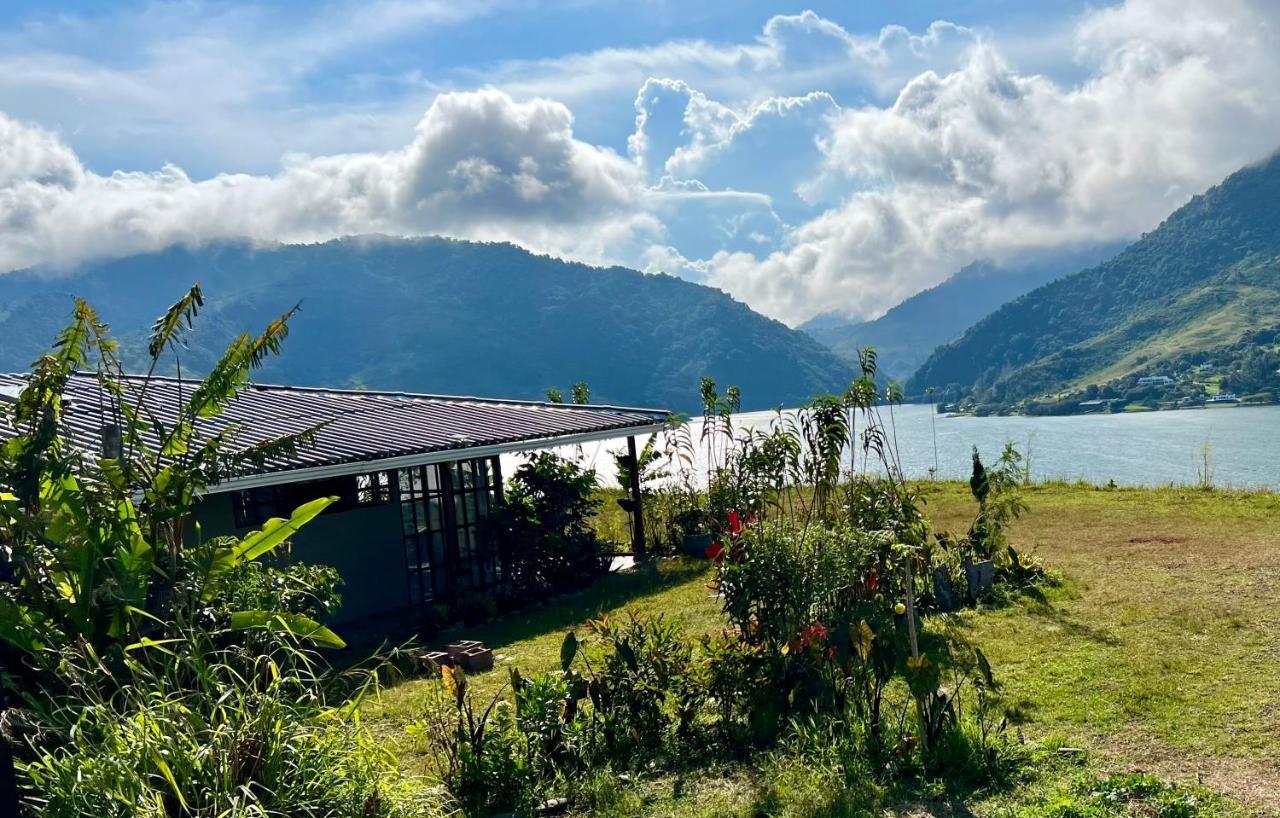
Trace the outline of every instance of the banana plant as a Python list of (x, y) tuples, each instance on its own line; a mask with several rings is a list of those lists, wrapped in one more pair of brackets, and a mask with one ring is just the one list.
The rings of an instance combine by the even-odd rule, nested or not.
[[(9, 651), (34, 656), (44, 649), (83, 642), (100, 651), (114, 644), (129, 649), (158, 644), (215, 606), (226, 590), (225, 580), (237, 566), (276, 554), (302, 528), (336, 499), (324, 496), (301, 506), (286, 519), (274, 519), (244, 538), (221, 537), (203, 543), (188, 530), (187, 520), (200, 495), (210, 486), (266, 460), (288, 454), (313, 441), (317, 427), (295, 435), (243, 445), (233, 424), (210, 430), (208, 421), (225, 412), (264, 361), (280, 352), (296, 307), (269, 324), (261, 334), (237, 336), (207, 376), (194, 381), (186, 399), (176, 406), (147, 399), (157, 371), (171, 355), (179, 369), (183, 335), (191, 329), (205, 298), (197, 283), (156, 322), (148, 340), (146, 377), (126, 378), (115, 341), (90, 304), (77, 300), (70, 324), (56, 337), (52, 350), (34, 364), (26, 385), (12, 406), (0, 406), (0, 429), (7, 432), (0, 453), (0, 641)], [(66, 390), (72, 376), (94, 374), (102, 396), (104, 417), (119, 434), (117, 445), (100, 454), (77, 447), (65, 433)], [(230, 629), (283, 629), (319, 645), (341, 646), (341, 640), (327, 628), (302, 617), (269, 611), (236, 611), (226, 626)]]

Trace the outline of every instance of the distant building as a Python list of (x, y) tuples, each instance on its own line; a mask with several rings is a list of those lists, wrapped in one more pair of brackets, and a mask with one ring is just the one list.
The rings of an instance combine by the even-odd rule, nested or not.
[(1137, 386), (1158, 385), (1167, 385), (1173, 382), (1173, 378), (1163, 375), (1141, 376), (1137, 382)]
[(1225, 403), (1234, 403), (1239, 402), (1238, 396), (1234, 393), (1222, 393), (1208, 398), (1206, 402), (1211, 404), (1216, 403), (1220, 404)]

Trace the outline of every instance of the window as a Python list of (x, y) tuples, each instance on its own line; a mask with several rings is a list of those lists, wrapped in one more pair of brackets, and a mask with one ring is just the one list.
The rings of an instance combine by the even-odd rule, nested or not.
[[(410, 601), (419, 604), (436, 601), (454, 602), (465, 598), (469, 592), (491, 588), (499, 581), (500, 573), (489, 527), (490, 514), (501, 500), (501, 473), (498, 459), (453, 462), (400, 469), (397, 475), (409, 586)], [(368, 490), (377, 493), (372, 484)]]
[(275, 485), (236, 492), (233, 498), (233, 509), (234, 521), (237, 528), (247, 528), (260, 526), (267, 520), (273, 517), (280, 516), (278, 491)]
[(392, 498), (391, 474), (385, 470), (368, 474), (357, 475), (355, 479), (355, 506), (369, 506), (390, 503)]
[[(432, 602), (444, 591), (448, 579), (446, 541), (443, 514), (444, 491), (435, 465), (403, 469), (398, 472), (399, 492), (410, 600), (420, 604)], [(372, 495), (377, 493), (372, 484), (369, 488)]]

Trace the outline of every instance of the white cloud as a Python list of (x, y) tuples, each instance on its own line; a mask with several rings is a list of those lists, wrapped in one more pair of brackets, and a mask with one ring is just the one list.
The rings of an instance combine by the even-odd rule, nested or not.
[(783, 320), (798, 321), (836, 305), (851, 314), (874, 315), (977, 257), (999, 258), (1030, 249), (1116, 240), (1150, 229), (1186, 199), (1242, 165), (1280, 148), (1280, 8), (1237, 0), (1211, 5), (1187, 0), (1131, 0), (1123, 6), (1086, 14), (1075, 33), (1079, 55), (1091, 75), (1079, 86), (1062, 86), (1044, 77), (1023, 75), (1005, 62), (994, 42), (973, 49), (962, 67), (948, 74), (925, 71), (905, 85), (892, 105), (847, 109), (836, 118), (823, 143), (827, 184), (841, 183), (849, 192), (845, 201), (787, 234), (784, 248), (764, 255), (724, 252), (709, 260), (708, 280)]
[(518, 103), (497, 90), (440, 95), (420, 121), (413, 142), (396, 151), (314, 157), (291, 155), (276, 175), (226, 174), (195, 182), (174, 165), (153, 173), (119, 172), (106, 176), (87, 171), (63, 143), (46, 131), (0, 117), (0, 270), (44, 263), (68, 265), (90, 257), (120, 255), (231, 236), (268, 240), (305, 241), (364, 231), (403, 234), (439, 233), (467, 238), (515, 240), (537, 250), (593, 260), (608, 260), (643, 236), (657, 235), (657, 225), (636, 206), (641, 187), (638, 170), (625, 158), (574, 139), (569, 109), (548, 99)]
[[(670, 271), (718, 285), (770, 315), (794, 322), (828, 310), (871, 316), (978, 258), (999, 259), (1032, 250), (1111, 241), (1147, 231), (1188, 197), (1280, 145), (1280, 9), (1270, 0), (1137, 0), (1089, 11), (1069, 29), (1042, 32), (1043, 49), (1075, 56), (1075, 69), (1055, 78), (1027, 70), (1027, 32), (1008, 48), (1000, 32), (979, 32), (940, 21), (919, 34), (894, 26), (861, 35), (810, 12), (771, 18), (754, 40), (724, 43), (687, 40), (504, 63), (433, 78), (409, 77), (402, 95), (365, 106), (356, 100), (300, 105), (296, 92), (317, 65), (416, 27), (457, 25), (458, 4), (387, 1), (368, 7), (338, 4), (318, 24), (237, 42), (230, 32), (262, 29), (261, 10), (233, 10), (184, 39), (150, 38), (135, 64), (109, 64), (53, 48), (53, 35), (32, 32), (0, 58), (0, 101), (15, 99), (30, 116), (0, 118), (0, 268), (78, 260), (232, 236), (291, 241), (367, 232), (513, 240), (542, 252)], [(69, 144), (127, 145), (189, 138), (203, 157), (253, 156), (253, 173), (203, 173), (154, 162), (159, 171), (94, 173)], [(585, 138), (582, 117), (612, 122), (616, 138)], [(502, 89), (435, 93), (439, 87), (478, 82)], [(83, 117), (67, 119), (65, 101), (73, 97)], [(188, 5), (156, 11), (181, 17)], [(302, 152), (277, 158), (284, 144)]]

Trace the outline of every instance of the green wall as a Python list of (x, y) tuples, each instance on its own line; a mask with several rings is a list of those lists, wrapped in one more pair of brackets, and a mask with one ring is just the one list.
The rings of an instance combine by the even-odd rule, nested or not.
[[(408, 608), (407, 582), (399, 505), (393, 502), (371, 507), (323, 513), (295, 535), (289, 559), (330, 566), (337, 569), (344, 583), (341, 589), (343, 604), (335, 619), (338, 624), (376, 615), (383, 615)], [(246, 533), (249, 529), (235, 529), (231, 493), (219, 493), (206, 496), (199, 502), (193, 515), (193, 522), (199, 522), (205, 537)]]

